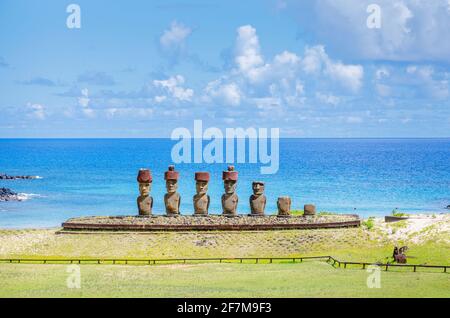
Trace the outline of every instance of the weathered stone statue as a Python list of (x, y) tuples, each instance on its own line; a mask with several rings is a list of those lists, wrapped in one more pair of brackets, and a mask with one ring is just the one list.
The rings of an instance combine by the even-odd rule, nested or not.
[(194, 215), (199, 216), (204, 216), (208, 215), (208, 211), (210, 203), (210, 197), (207, 193), (208, 189), (208, 185), (210, 178), (209, 172), (195, 172), (196, 188), (196, 195), (193, 196), (194, 211)]
[(279, 197), (277, 201), (278, 215), (280, 217), (290, 217), (291, 215), (290, 211), (291, 207), (291, 198), (288, 196), (281, 196), (283, 197)]
[(224, 182), (224, 188), (225, 192), (222, 196), (222, 200), (223, 216), (236, 216), (237, 214), (238, 197), (236, 193), (237, 182), (238, 178), (238, 172), (234, 170), (234, 166), (229, 166), (227, 171), (223, 171), (222, 178)]
[(167, 216), (179, 216), (179, 209), (181, 200), (180, 195), (177, 191), (178, 186), (179, 172), (175, 171), (173, 165), (168, 167), (168, 171), (165, 172), (164, 177), (166, 181), (166, 186), (167, 192), (164, 196), (164, 200), (166, 211)]
[(310, 204), (306, 204), (305, 206), (304, 204), (304, 216), (311, 216), (316, 214), (316, 209), (315, 205)]
[(264, 194), (265, 185), (264, 182), (260, 181), (256, 181), (252, 183), (253, 194), (251, 195), (249, 199), (251, 211), (251, 216), (263, 216), (266, 204), (266, 197)]
[(153, 200), (150, 195), (152, 179), (151, 171), (147, 169), (140, 169), (138, 173), (137, 180), (139, 184), (139, 188), (140, 196), (137, 197), (137, 203), (139, 215), (144, 216), (150, 216), (152, 213)]

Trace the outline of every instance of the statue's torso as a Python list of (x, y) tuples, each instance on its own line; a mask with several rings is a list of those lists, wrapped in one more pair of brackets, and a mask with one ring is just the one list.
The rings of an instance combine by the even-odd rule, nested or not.
[(265, 207), (266, 203), (266, 198), (263, 194), (258, 196), (252, 195), (250, 197), (250, 201), (251, 213), (254, 214), (264, 214)]
[(222, 197), (222, 202), (223, 214), (235, 215), (236, 213), (238, 201), (238, 196), (234, 193), (232, 194), (223, 194)]
[(137, 203), (139, 214), (140, 215), (151, 215), (152, 211), (153, 200), (151, 196), (138, 196), (137, 199)]
[(203, 195), (194, 195), (193, 199), (194, 207), (195, 214), (207, 214), (208, 212), (208, 210), (210, 199), (209, 195), (205, 195), (207, 194)]
[(166, 213), (177, 214), (179, 214), (180, 198), (180, 196), (178, 192), (171, 194), (165, 194), (164, 199), (166, 209)]

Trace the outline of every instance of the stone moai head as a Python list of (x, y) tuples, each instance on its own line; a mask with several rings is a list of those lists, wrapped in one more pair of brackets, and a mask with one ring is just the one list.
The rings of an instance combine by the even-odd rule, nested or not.
[(210, 176), (208, 172), (197, 172), (195, 173), (196, 187), (196, 193), (200, 195), (201, 194), (206, 194), (208, 190), (208, 185), (210, 178)]
[(252, 184), (253, 193), (255, 196), (259, 196), (263, 194), (264, 194), (265, 187), (265, 183), (261, 181), (254, 181)]
[(304, 215), (307, 216), (311, 216), (316, 214), (316, 209), (315, 205), (311, 204), (305, 204), (304, 207)]
[(236, 192), (237, 183), (238, 177), (238, 172), (234, 170), (234, 166), (228, 166), (228, 170), (227, 171), (223, 171), (223, 175), (222, 178), (224, 182), (224, 189), (226, 194), (232, 194)]
[(152, 177), (151, 172), (149, 169), (140, 169), (138, 173), (137, 180), (139, 184), (139, 191), (141, 196), (148, 196), (151, 190)]
[(165, 172), (164, 177), (166, 181), (166, 185), (167, 193), (175, 193), (177, 190), (178, 186), (179, 172), (175, 171), (175, 167), (172, 165), (171, 164), (168, 168), (168, 171)]
[(281, 216), (288, 216), (290, 215), (291, 203), (291, 198), (288, 196), (282, 196), (284, 197), (279, 197), (277, 201), (278, 215)]

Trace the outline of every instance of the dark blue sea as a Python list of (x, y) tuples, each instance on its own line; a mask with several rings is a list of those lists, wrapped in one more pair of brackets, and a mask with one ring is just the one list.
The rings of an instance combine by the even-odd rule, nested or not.
[[(342, 213), (357, 213), (364, 217), (390, 214), (394, 208), (409, 213), (436, 213), (449, 212), (444, 208), (450, 204), (450, 139), (281, 139), (280, 144), (280, 158), (279, 171), (272, 175), (261, 175), (260, 170), (261, 164), (244, 163), (235, 165), (239, 173), (238, 189), (240, 213), (249, 213), (248, 199), (253, 179), (266, 181), (267, 213), (275, 213), (277, 196), (287, 195), (292, 197), (294, 209), (302, 209), (305, 203), (315, 203), (319, 211), (332, 211)], [(136, 215), (136, 197), (139, 193), (135, 175), (140, 167), (149, 167), (153, 173), (152, 195), (154, 199), (154, 214), (162, 214), (164, 210), (163, 197), (165, 191), (164, 172), (171, 163), (171, 149), (176, 142), (168, 139), (0, 139), (0, 172), (12, 175), (36, 175), (43, 178), (34, 180), (0, 180), (0, 187), (6, 187), (23, 194), (29, 199), (21, 202), (0, 202), (0, 228), (54, 227), (71, 217), (98, 215)], [(192, 197), (195, 192), (194, 171), (209, 171), (211, 175), (209, 193), (212, 199), (210, 213), (221, 213), (220, 199), (223, 189), (221, 174), (228, 164), (178, 164), (175, 169), (180, 171), (179, 191), (182, 198), (181, 213), (192, 214)]]

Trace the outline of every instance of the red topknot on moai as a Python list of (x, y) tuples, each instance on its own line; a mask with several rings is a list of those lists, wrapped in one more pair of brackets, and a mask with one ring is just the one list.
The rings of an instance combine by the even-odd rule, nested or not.
[(137, 197), (137, 203), (139, 215), (144, 216), (148, 216), (152, 214), (153, 199), (150, 195), (152, 179), (151, 171), (148, 169), (140, 169), (137, 176), (137, 181), (139, 184), (139, 188), (140, 196)]
[(238, 178), (238, 172), (234, 170), (234, 166), (228, 166), (227, 171), (223, 171), (222, 178), (224, 182), (224, 188), (225, 192), (222, 196), (222, 200), (223, 216), (236, 216), (237, 214), (238, 197), (236, 193), (237, 182)]
[(169, 216), (178, 216), (180, 212), (179, 211), (180, 203), (181, 199), (179, 194), (177, 191), (178, 186), (179, 172), (175, 171), (175, 167), (173, 165), (169, 165), (168, 170), (164, 174), (164, 178), (166, 181), (166, 186), (167, 192), (164, 197), (164, 199), (166, 210), (166, 214)]

